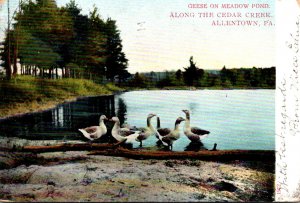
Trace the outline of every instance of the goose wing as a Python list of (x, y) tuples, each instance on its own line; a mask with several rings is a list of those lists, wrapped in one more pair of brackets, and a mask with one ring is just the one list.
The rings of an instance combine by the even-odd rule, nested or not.
[(136, 140), (139, 141), (145, 140), (147, 137), (145, 132), (139, 132), (137, 137)]
[(211, 133), (210, 132), (206, 130), (195, 127), (192, 127), (191, 130), (191, 132), (198, 135), (203, 135)]
[(170, 143), (173, 141), (178, 140), (173, 136), (171, 136), (167, 135), (167, 136), (162, 137), (162, 141), (169, 144)]
[(87, 133), (91, 134), (95, 133), (98, 129), (98, 126), (92, 126), (90, 127), (84, 128), (83, 131), (84, 129)]
[(120, 135), (126, 137), (130, 135), (135, 133), (135, 131), (129, 130), (120, 130)]
[(139, 127), (135, 129), (138, 131), (144, 132), (147, 131), (148, 128), (144, 127)]
[(134, 143), (132, 142), (137, 141), (137, 137), (139, 136), (138, 132), (134, 132), (136, 133), (131, 134), (126, 137), (125, 136), (126, 142), (127, 143)]
[(193, 142), (199, 142), (200, 140), (200, 136), (195, 134), (187, 134), (187, 137)]
[(160, 128), (156, 130), (160, 133), (161, 136), (165, 136), (171, 133), (171, 129), (167, 128)]

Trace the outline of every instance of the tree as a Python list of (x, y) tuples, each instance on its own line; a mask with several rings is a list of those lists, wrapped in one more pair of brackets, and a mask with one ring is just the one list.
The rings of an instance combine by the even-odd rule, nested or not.
[(5, 41), (3, 43), (3, 49), (1, 53), (1, 58), (2, 62), (1, 64), (5, 69), (6, 75), (6, 79), (10, 80), (12, 75), (11, 64), (11, 52), (9, 51), (11, 47), (9, 41), (10, 40), (9, 37), (10, 33), (8, 32), (7, 31)]
[(220, 76), (221, 82), (224, 83), (226, 81), (227, 77), (227, 70), (225, 66), (223, 66), (222, 70), (221, 68)]
[(200, 84), (198, 82), (200, 78), (201, 79), (204, 73), (204, 71), (203, 69), (199, 69), (196, 65), (193, 60), (193, 56), (191, 56), (189, 62), (190, 62), (190, 66), (186, 68), (183, 68), (186, 70), (183, 73), (184, 80), (186, 84), (192, 86), (196, 86)]
[(175, 84), (179, 86), (184, 85), (183, 78), (183, 74), (181, 70), (179, 68), (175, 73), (175, 77), (176, 81), (175, 79)]
[(120, 82), (125, 79), (129, 76), (127, 69), (128, 61), (126, 57), (124, 52), (122, 51), (123, 47), (122, 45), (122, 41), (120, 37), (120, 32), (117, 28), (116, 23), (116, 21), (112, 20), (109, 18), (106, 22), (105, 28), (105, 32), (107, 37), (106, 48), (106, 55), (107, 57), (105, 65), (106, 67), (106, 77), (112, 81), (114, 80), (115, 76), (119, 76), (119, 82)]
[(239, 71), (237, 75), (236, 86), (240, 87), (244, 87), (247, 86), (247, 83), (244, 76), (243, 72)]
[(209, 73), (205, 71), (202, 77), (199, 81), (199, 85), (202, 87), (208, 87), (210, 84), (209, 77)]
[(134, 76), (130, 82), (129, 81), (130, 86), (135, 87), (143, 87), (143, 88), (147, 86), (147, 80), (144, 75), (140, 74), (137, 71)]
[(175, 74), (176, 75), (176, 79), (179, 81), (182, 80), (183, 75), (181, 70), (179, 69), (178, 69)]

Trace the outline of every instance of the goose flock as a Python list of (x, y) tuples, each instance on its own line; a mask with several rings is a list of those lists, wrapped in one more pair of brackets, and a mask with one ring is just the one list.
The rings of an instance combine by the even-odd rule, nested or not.
[[(147, 139), (151, 136), (155, 136), (158, 140), (160, 142), (171, 150), (173, 149), (173, 143), (180, 138), (180, 127), (181, 122), (185, 121), (184, 133), (191, 142), (199, 142), (211, 132), (195, 127), (190, 127), (190, 114), (189, 110), (182, 110), (185, 114), (185, 118), (179, 117), (175, 120), (175, 124), (174, 129), (160, 127), (160, 118), (156, 114), (150, 113), (147, 117), (147, 127), (136, 128), (138, 127), (128, 125), (128, 124), (121, 126), (120, 121), (118, 117), (112, 117), (111, 119), (107, 119), (106, 115), (101, 115), (99, 121), (99, 126), (93, 126), (82, 129), (78, 129), (83, 135), (91, 141), (93, 141), (100, 138), (107, 133), (107, 128), (103, 120), (108, 120), (114, 123), (111, 133), (112, 137), (119, 142), (123, 141), (126, 143), (132, 143), (136, 142), (140, 143), (140, 147), (144, 146), (143, 145), (143, 141)], [(155, 128), (151, 123), (151, 119), (156, 116), (157, 118), (157, 127)]]

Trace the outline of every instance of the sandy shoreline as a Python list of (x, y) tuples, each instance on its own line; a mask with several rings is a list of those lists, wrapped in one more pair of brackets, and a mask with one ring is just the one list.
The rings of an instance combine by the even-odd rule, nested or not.
[[(272, 201), (274, 197), (274, 162), (234, 161), (225, 163), (217, 162), (210, 162), (190, 159), (182, 160), (139, 160), (117, 157), (97, 155), (88, 155), (87, 151), (81, 152), (59, 152), (38, 154), (34, 163), (26, 165), (22, 165), (12, 168), (0, 170), (0, 199), (15, 201)], [(1, 157), (3, 158), (9, 154), (2, 152)]]

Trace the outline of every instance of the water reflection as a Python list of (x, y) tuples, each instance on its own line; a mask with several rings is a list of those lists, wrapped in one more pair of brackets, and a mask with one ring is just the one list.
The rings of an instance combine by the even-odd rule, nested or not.
[[(207, 138), (203, 139), (203, 143), (199, 144), (190, 143), (189, 139), (183, 134), (182, 126), (180, 127), (181, 137), (173, 144), (173, 151), (196, 151), (208, 149), (211, 150), (216, 142), (218, 143), (218, 149), (274, 149), (274, 91), (267, 90), (219, 91), (170, 91), (141, 91), (129, 92), (114, 96), (81, 98), (73, 102), (62, 104), (53, 109), (42, 112), (24, 115), (0, 120), (0, 137), (13, 138), (15, 137), (30, 141), (34, 140), (47, 141), (55, 140), (64, 141), (88, 141), (77, 129), (99, 124), (99, 119), (100, 115), (104, 114), (109, 118), (113, 116), (118, 116), (122, 124), (127, 123), (133, 126), (142, 127), (146, 126), (146, 117), (150, 112), (157, 113), (161, 119), (161, 126), (169, 128), (173, 128), (175, 118), (183, 115), (182, 109), (189, 109), (192, 113), (192, 125), (200, 126), (211, 131), (211, 133)], [(151, 135), (143, 144), (143, 148), (150, 148), (154, 150), (163, 150), (161, 146), (156, 144), (157, 138)], [(106, 122), (108, 130), (107, 135), (100, 138), (97, 142), (114, 142), (110, 135), (113, 124), (112, 122)], [(230, 97), (226, 98), (226, 101), (219, 97), (226, 93), (230, 93)], [(138, 143), (132, 146), (138, 149)], [(155, 119), (151, 122), (155, 126)]]
[(122, 98), (118, 98), (118, 102), (117, 117), (119, 118), (121, 126), (124, 122), (125, 124), (126, 119), (127, 107), (125, 102)]
[(204, 148), (204, 144), (200, 141), (201, 142), (191, 142), (185, 147), (184, 151), (197, 151), (204, 150), (208, 150), (205, 146)]
[(78, 99), (74, 102), (67, 103), (59, 105), (55, 108), (43, 112), (28, 114), (21, 116), (14, 117), (0, 121), (0, 136), (5, 137), (16, 137), (35, 140), (51, 140), (55, 139), (62, 140), (73, 140), (84, 139), (82, 135), (78, 132), (78, 128), (82, 128), (95, 125), (99, 125), (99, 116), (103, 114), (107, 115), (109, 117), (115, 115), (115, 105), (114, 96), (105, 96), (103, 97), (96, 97), (82, 98)]

